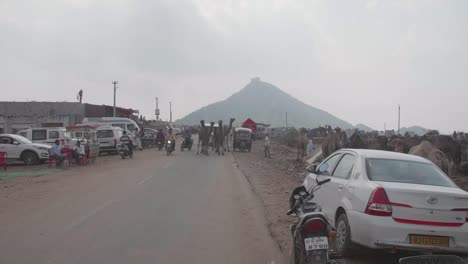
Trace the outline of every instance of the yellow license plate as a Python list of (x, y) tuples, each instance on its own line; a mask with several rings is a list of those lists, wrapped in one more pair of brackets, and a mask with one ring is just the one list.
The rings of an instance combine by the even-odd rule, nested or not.
[(416, 235), (410, 235), (410, 242), (411, 244), (429, 246), (448, 247), (449, 247), (449, 239), (448, 237), (436, 236)]

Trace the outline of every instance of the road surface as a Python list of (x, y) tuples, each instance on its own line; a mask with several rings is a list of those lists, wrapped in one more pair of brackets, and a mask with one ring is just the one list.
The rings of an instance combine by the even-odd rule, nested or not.
[(178, 151), (168, 158), (163, 151), (146, 150), (136, 153), (134, 160), (120, 160), (116, 157), (107, 163), (70, 169), (51, 175), (39, 177), (35, 184), (25, 187), (21, 192), (0, 200), (0, 263), (40, 264), (45, 263), (71, 264), (110, 263), (152, 263), (286, 263), (278, 247), (269, 234), (261, 204), (251, 190), (250, 186), (237, 167), (231, 154), (227, 153), (225, 157), (195, 155), (194, 151), (182, 153)]

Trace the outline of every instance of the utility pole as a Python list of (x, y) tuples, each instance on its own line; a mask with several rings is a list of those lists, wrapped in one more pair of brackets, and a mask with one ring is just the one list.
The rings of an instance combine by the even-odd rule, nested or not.
[(288, 126), (288, 114), (286, 111), (286, 115), (285, 118), (286, 116), (285, 122), (286, 120), (286, 129)]
[(398, 134), (396, 135), (400, 135), (400, 105), (398, 105)]
[(118, 82), (116, 81), (111, 82), (113, 83), (114, 87), (114, 99), (113, 103), (114, 101), (113, 106), (113, 117), (116, 117), (116, 91)]
[(159, 119), (160, 111), (158, 107), (158, 97), (155, 98), (156, 102), (155, 114), (156, 116), (156, 122), (159, 122)]
[(172, 126), (172, 101), (170, 101), (170, 123)]

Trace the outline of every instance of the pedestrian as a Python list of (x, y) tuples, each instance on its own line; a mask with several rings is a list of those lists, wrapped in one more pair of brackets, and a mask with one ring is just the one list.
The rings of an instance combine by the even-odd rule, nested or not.
[(265, 157), (270, 158), (271, 158), (271, 154), (270, 151), (271, 145), (270, 141), (269, 136), (267, 133), (264, 139), (264, 149)]
[(136, 143), (137, 148), (140, 150), (144, 149), (142, 147), (141, 139), (141, 135), (138, 130), (138, 128), (136, 128), (134, 132), (134, 136)]
[(82, 142), (78, 141), (77, 142), (76, 146), (74, 146), (73, 150), (72, 155), (75, 160), (76, 164), (80, 164), (80, 161), (81, 157), (85, 157), (86, 155), (85, 146), (80, 143)]
[(51, 154), (58, 162), (57, 166), (62, 166), (64, 159), (65, 161), (65, 157), (62, 153), (61, 155), (60, 142), (59, 140), (55, 140), (55, 144), (52, 146), (51, 150)]
[(312, 139), (309, 139), (307, 147), (307, 154), (310, 155), (313, 153), (314, 149), (313, 143)]

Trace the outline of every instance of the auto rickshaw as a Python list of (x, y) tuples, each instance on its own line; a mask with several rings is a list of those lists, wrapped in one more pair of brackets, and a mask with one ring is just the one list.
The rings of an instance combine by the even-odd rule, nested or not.
[(252, 139), (252, 130), (248, 128), (235, 128), (234, 130), (233, 147), (233, 151), (240, 150), (238, 151), (243, 151), (248, 150), (249, 152), (251, 151)]

